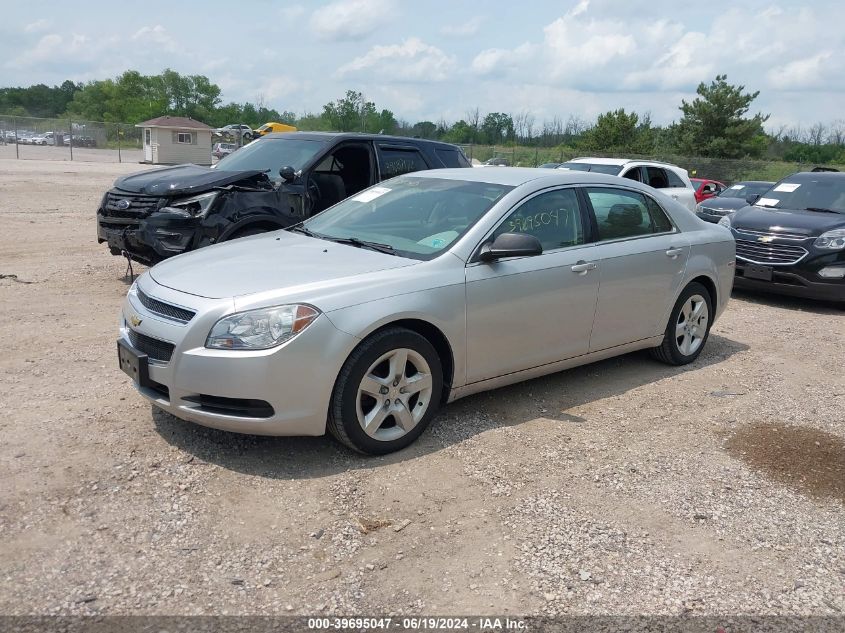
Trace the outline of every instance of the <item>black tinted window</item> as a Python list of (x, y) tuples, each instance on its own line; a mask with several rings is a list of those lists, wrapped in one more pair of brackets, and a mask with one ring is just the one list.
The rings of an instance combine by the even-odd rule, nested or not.
[(445, 167), (450, 168), (468, 167), (469, 164), (463, 154), (456, 149), (440, 148), (436, 148), (435, 152), (437, 156), (442, 162)]
[(379, 158), (382, 179), (387, 179), (407, 173), (429, 169), (419, 151), (415, 150), (411, 150), (387, 148), (379, 147)]
[(600, 240), (610, 240), (670, 231), (672, 226), (668, 218), (656, 202), (644, 195), (634, 191), (606, 188), (588, 188), (586, 191), (595, 214)]
[(526, 233), (537, 237), (545, 251), (584, 243), (584, 236), (578, 199), (574, 189), (562, 189), (540, 194), (523, 203), (512, 212), (497, 229), (494, 233), (494, 238), (503, 233)]

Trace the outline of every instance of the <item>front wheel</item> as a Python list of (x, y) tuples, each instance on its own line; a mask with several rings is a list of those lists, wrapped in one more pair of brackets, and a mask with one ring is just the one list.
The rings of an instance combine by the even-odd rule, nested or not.
[(688, 285), (680, 295), (672, 311), (661, 345), (650, 350), (651, 355), (662, 362), (673, 365), (683, 365), (693, 362), (700, 354), (708, 338), (713, 314), (712, 301), (709, 291), (701, 284), (695, 282)]
[(343, 365), (336, 382), (332, 396), (328, 420), (328, 430), (340, 442), (362, 453), (385, 454), (399, 450), (411, 444), (420, 436), (436, 413), (439, 406), (443, 385), (441, 362), (435, 349), (429, 341), (418, 333), (402, 328), (390, 328), (375, 333), (360, 344)]

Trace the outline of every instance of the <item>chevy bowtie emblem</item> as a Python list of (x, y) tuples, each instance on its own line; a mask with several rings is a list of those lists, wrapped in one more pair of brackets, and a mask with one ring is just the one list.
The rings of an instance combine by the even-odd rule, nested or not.
[(757, 241), (759, 242), (768, 243), (772, 242), (775, 238), (772, 236), (760, 236)]
[(130, 319), (130, 322), (133, 327), (137, 327), (142, 323), (142, 319), (140, 318), (136, 315), (132, 315)]

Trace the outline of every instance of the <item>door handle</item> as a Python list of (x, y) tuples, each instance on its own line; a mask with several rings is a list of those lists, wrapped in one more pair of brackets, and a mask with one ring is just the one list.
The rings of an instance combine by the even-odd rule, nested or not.
[(667, 250), (666, 249), (665, 253), (667, 256), (673, 259), (677, 258), (677, 257), (683, 253), (684, 249), (680, 248), (671, 248)]
[(678, 200), (679, 196), (676, 194), (672, 194), (671, 196), (673, 199)]
[(597, 269), (597, 264), (593, 262), (586, 262), (582, 260), (571, 266), (571, 271), (581, 274), (586, 274), (588, 271)]

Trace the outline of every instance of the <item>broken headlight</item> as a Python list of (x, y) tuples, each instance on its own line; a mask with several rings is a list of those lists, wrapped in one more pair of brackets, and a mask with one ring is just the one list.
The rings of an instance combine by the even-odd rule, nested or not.
[(220, 193), (216, 191), (206, 193), (190, 197), (173, 199), (167, 206), (168, 208), (181, 210), (194, 217), (204, 217)]

